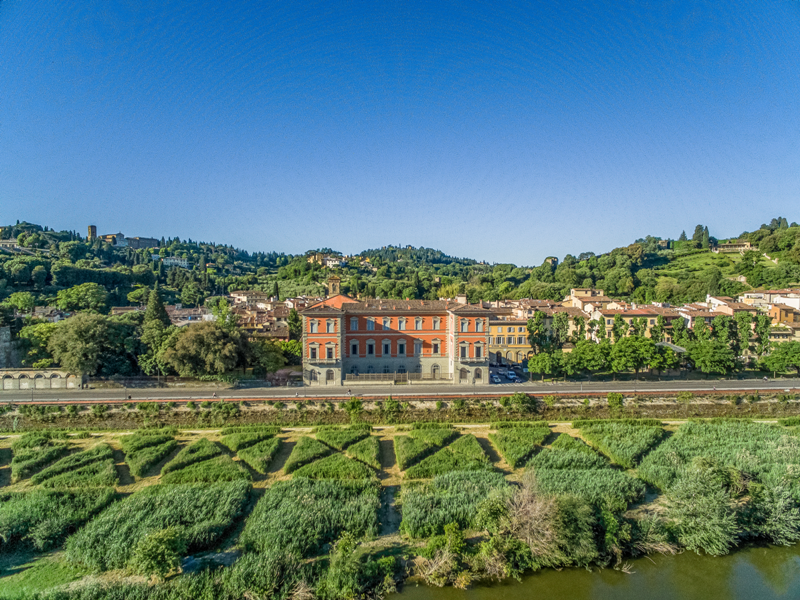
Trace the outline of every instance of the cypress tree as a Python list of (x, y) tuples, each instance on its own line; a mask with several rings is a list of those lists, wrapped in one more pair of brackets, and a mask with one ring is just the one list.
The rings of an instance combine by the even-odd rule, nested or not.
[(706, 227), (703, 233), (701, 245), (705, 249), (709, 248), (710, 240), (708, 229), (707, 227)]
[(683, 242), (687, 241), (687, 237), (684, 229), (681, 234), (678, 240), (679, 241)]
[(163, 339), (164, 332), (171, 324), (171, 322), (159, 293), (157, 283), (150, 293), (145, 313), (143, 325), (142, 341), (154, 352), (158, 349)]
[(704, 226), (699, 224), (698, 224), (695, 229), (692, 239), (693, 241), (697, 242), (701, 242), (703, 237), (704, 230)]
[(279, 290), (279, 285), (277, 279), (274, 283), (273, 291), (272, 296), (276, 298), (276, 299), (280, 299)]

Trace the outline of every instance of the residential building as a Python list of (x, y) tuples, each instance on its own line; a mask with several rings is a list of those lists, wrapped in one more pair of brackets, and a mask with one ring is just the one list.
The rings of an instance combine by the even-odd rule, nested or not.
[(165, 267), (178, 267), (186, 269), (189, 268), (190, 263), (188, 259), (184, 258), (176, 257), (164, 257), (160, 260)]
[(739, 253), (743, 253), (752, 249), (752, 245), (749, 241), (739, 240), (733, 240), (726, 243), (721, 243), (711, 248), (712, 252), (719, 253), (729, 253), (734, 252)]
[(533, 354), (528, 338), (527, 319), (499, 318), (495, 316), (489, 320), (489, 345), (490, 361), (502, 364), (522, 364)]
[(794, 307), (783, 304), (773, 304), (768, 312), (773, 325), (784, 324), (800, 323), (800, 310), (795, 309)]
[(256, 290), (241, 290), (232, 292), (229, 294), (233, 301), (234, 305), (245, 304), (257, 304), (260, 302), (268, 302), (271, 298), (270, 293)]

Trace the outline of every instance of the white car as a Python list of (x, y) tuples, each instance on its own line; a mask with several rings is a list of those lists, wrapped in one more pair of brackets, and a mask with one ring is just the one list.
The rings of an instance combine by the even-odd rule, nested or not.
[(514, 382), (518, 380), (518, 379), (515, 372), (510, 370), (509, 370), (506, 376), (510, 381)]
[(492, 375), (491, 378), (491, 383), (498, 384), (502, 383), (501, 382), (501, 380), (499, 376), (497, 375)]

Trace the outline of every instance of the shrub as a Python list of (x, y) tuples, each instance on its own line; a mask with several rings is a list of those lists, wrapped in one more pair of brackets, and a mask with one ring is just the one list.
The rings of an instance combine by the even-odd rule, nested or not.
[(85, 490), (51, 490), (35, 489), (30, 491), (0, 494), (0, 552), (20, 546), (33, 548), (40, 551), (56, 547), (70, 534), (113, 501), (115, 494), (113, 488)]
[(160, 481), (163, 484), (179, 484), (225, 482), (242, 480), (251, 481), (251, 476), (246, 469), (226, 455), (222, 455), (205, 461), (193, 463), (188, 466), (163, 475)]
[(131, 565), (134, 571), (142, 575), (164, 577), (171, 572), (179, 569), (181, 562), (181, 557), (185, 554), (187, 546), (186, 541), (182, 538), (180, 530), (174, 527), (167, 527), (166, 529), (154, 531), (139, 540), (131, 558)]
[(541, 492), (558, 495), (568, 495), (577, 497), (597, 505), (606, 505), (614, 511), (623, 511), (629, 503), (642, 499), (646, 488), (643, 482), (617, 470), (608, 468), (602, 469), (546, 469), (536, 469), (535, 474)]
[(221, 436), (227, 436), (232, 434), (249, 433), (258, 433), (263, 434), (276, 435), (281, 432), (281, 428), (277, 426), (259, 425), (245, 425), (243, 426), (235, 426), (223, 428), (221, 431)]
[(590, 424), (580, 430), (583, 437), (616, 463), (628, 469), (633, 468), (639, 461), (643, 455), (662, 440), (665, 434), (664, 430), (659, 427), (649, 427), (619, 423)]
[(431, 422), (425, 421), (418, 421), (411, 424), (412, 430), (437, 429), (453, 429), (452, 423)]
[(31, 478), (31, 482), (35, 484), (40, 484), (46, 480), (69, 471), (82, 468), (95, 462), (109, 459), (113, 459), (113, 451), (109, 445), (105, 443), (101, 443), (92, 448), (63, 458), (49, 467), (46, 468)]
[[(141, 448), (127, 453), (125, 458), (126, 462), (129, 466), (131, 474), (138, 477), (143, 477), (147, 471), (160, 462), (178, 447), (177, 442), (169, 436), (164, 436), (168, 439), (160, 444), (147, 446)], [(160, 439), (162, 436), (151, 436)]]
[(428, 537), (443, 533), (446, 525), (456, 523), (464, 529), (473, 527), (478, 506), (495, 490), (504, 490), (509, 486), (501, 473), (485, 470), (478, 471), (454, 471), (437, 476), (425, 484), (404, 484), (402, 494), (402, 514), (401, 531), (415, 538)]
[(275, 436), (270, 432), (261, 433), (251, 432), (242, 432), (240, 433), (233, 433), (226, 435), (221, 439), (221, 443), (227, 447), (232, 451), (236, 452), (241, 449), (245, 448)]
[(239, 458), (260, 474), (266, 474), (269, 466), (277, 453), (281, 443), (280, 438), (273, 437), (243, 449), (238, 452)]
[(694, 394), (690, 392), (686, 391), (685, 392), (681, 392), (677, 394), (677, 401), (684, 404), (688, 404), (692, 402), (694, 398)]
[(139, 431), (132, 435), (121, 436), (120, 442), (123, 450), (127, 453), (133, 453), (147, 447), (159, 445), (169, 441), (174, 440), (172, 436), (159, 433), (153, 433), (146, 431)]
[(468, 434), (461, 437), (449, 446), (442, 449), (406, 470), (405, 476), (409, 478), (426, 478), (457, 470), (475, 470), (492, 469), (488, 459), (474, 435)]
[(328, 455), (333, 451), (322, 442), (306, 436), (302, 436), (298, 441), (292, 451), (284, 466), (284, 472), (288, 474), (302, 466), (313, 461)]
[(347, 457), (340, 453), (336, 453), (301, 467), (294, 472), (294, 477), (305, 477), (313, 479), (369, 479), (375, 477), (375, 472), (363, 463)]
[(278, 548), (287, 553), (296, 553), (304, 557), (313, 555), (321, 551), (324, 545), (334, 541), (346, 530), (357, 537), (371, 537), (377, 535), (380, 486), (374, 481), (343, 481), (296, 478), (289, 481), (279, 481), (268, 489), (247, 520), (239, 542), (246, 552), (268, 553)]
[(585, 445), (588, 451), (573, 449), (562, 449), (544, 448), (527, 463), (526, 468), (533, 468), (537, 476), (543, 470), (567, 470), (571, 472), (579, 470), (586, 470), (603, 469), (609, 466), (608, 462)]
[(372, 467), (377, 470), (381, 469), (380, 458), (380, 444), (378, 438), (374, 436), (369, 436), (359, 442), (348, 447), (346, 451), (347, 455), (360, 461)]
[(193, 401), (188, 401), (186, 407), (187, 405), (187, 408), (193, 411), (197, 409), (196, 403)]
[(513, 469), (523, 465), (528, 458), (532, 455), (550, 434), (550, 430), (547, 425), (535, 427), (524, 427), (510, 428), (493, 434), (489, 434), (489, 438), (497, 448), (506, 461)]
[(635, 426), (656, 427), (661, 427), (665, 424), (661, 420), (649, 418), (621, 418), (617, 419), (584, 419), (574, 420), (572, 423), (573, 428), (580, 429), (597, 424), (618, 423)]
[(458, 437), (458, 432), (451, 428), (444, 429), (438, 428), (422, 428), (413, 430), (409, 433), (409, 437), (429, 443), (440, 447), (449, 443)]
[(54, 438), (51, 433), (43, 432), (30, 432), (24, 434), (13, 442), (12, 443), (11, 447), (14, 452), (17, 452), (24, 449), (32, 449), (49, 446)]
[(554, 406), (557, 400), (556, 396), (552, 395), (545, 395), (542, 399), (545, 405), (551, 408)]
[(167, 486), (163, 485), (149, 486), (112, 505), (74, 535), (67, 540), (66, 551), (67, 559), (71, 562), (101, 571), (124, 568), (128, 565), (139, 542), (151, 533), (174, 526), (187, 543), (187, 552), (192, 553), (213, 548), (236, 521), (244, 507), (250, 487), (247, 481), (221, 483)]
[(548, 426), (547, 421), (540, 420), (542, 421), (500, 421), (491, 423), (490, 428), (496, 430), (512, 428), (523, 428)]
[(205, 400), (200, 403), (200, 407), (204, 409), (210, 409), (213, 405), (211, 401)]
[(222, 452), (218, 445), (205, 438), (201, 438), (185, 447), (170, 461), (162, 468), (162, 475), (170, 472), (179, 470), (196, 463), (207, 460), (221, 454)]
[(356, 443), (370, 435), (369, 430), (359, 429), (349, 429), (347, 430), (325, 430), (316, 432), (316, 439), (337, 450), (343, 450), (352, 444)]
[(800, 425), (800, 417), (790, 417), (786, 418), (778, 419), (779, 425), (786, 426), (796, 426)]
[(614, 409), (620, 409), (623, 407), (624, 399), (622, 393), (616, 393), (612, 392), (607, 394), (607, 400), (609, 408)]

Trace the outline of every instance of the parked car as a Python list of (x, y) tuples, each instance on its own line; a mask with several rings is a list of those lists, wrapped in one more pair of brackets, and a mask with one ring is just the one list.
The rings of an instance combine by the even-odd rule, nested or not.
[(495, 374), (493, 374), (490, 379), (492, 384), (493, 383), (496, 384), (500, 384), (501, 382), (501, 380), (499, 376)]
[(509, 380), (513, 382), (518, 380), (518, 378), (516, 374), (513, 370), (509, 370), (506, 375), (506, 376)]
[(498, 369), (498, 373), (502, 375), (506, 375), (508, 371), (509, 370), (505, 367), (502, 367)]

